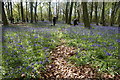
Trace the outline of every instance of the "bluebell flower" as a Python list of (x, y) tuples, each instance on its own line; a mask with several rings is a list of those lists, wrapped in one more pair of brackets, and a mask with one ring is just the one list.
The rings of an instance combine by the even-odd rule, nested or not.
[(34, 63), (30, 64), (33, 65), (34, 65)]
[(20, 66), (16, 67), (19, 68), (20, 68)]
[(94, 46), (96, 45), (92, 45), (90, 46)]
[(74, 53), (77, 55), (78, 55), (78, 52)]
[(76, 56), (76, 58), (80, 58), (80, 56)]
[(120, 39), (117, 39), (116, 42), (120, 43)]
[(36, 72), (36, 70), (31, 71), (34, 72)]
[(111, 56), (113, 55), (111, 54), (107, 52), (106, 51), (106, 55)]
[(40, 60), (40, 64), (43, 64), (42, 60), (41, 62)]
[(25, 68), (28, 69), (31, 67), (29, 66), (27, 67)]
[(35, 39), (39, 37), (34, 37)]
[(20, 45), (21, 48), (24, 48), (22, 47), (24, 46)]
[(34, 67), (31, 68), (34, 69)]

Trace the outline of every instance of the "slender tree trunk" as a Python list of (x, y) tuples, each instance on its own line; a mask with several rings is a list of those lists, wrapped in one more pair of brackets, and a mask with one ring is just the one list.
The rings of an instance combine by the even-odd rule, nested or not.
[(66, 5), (66, 10), (65, 14), (66, 18), (65, 17), (65, 22), (68, 23), (68, 10), (69, 2), (67, 2)]
[(42, 7), (41, 2), (40, 4), (40, 8), (41, 16), (41, 20), (43, 20), (43, 18)]
[(119, 11), (118, 22), (119, 28), (120, 26), (120, 8)]
[(102, 14), (101, 19), (102, 25), (105, 26), (105, 2), (103, 2)]
[(13, 23), (13, 13), (12, 6), (12, 2), (10, 2), (10, 15), (11, 13), (10, 18), (11, 23)]
[(58, 1), (57, 13), (57, 17), (59, 17), (60, 11), (59, 7), (59, 3)]
[(28, 22), (28, 15), (27, 4), (27, 0), (26, 2), (26, 22)]
[(20, 5), (18, 3), (18, 9), (19, 19), (20, 21)]
[(64, 22), (65, 18), (65, 10), (63, 8), (63, 17), (62, 19)]
[(30, 2), (30, 9), (31, 21), (29, 22), (33, 23), (33, 2)]
[(68, 24), (71, 24), (71, 18), (73, 7), (73, 3), (75, 2), (71, 2), (70, 11), (69, 15), (69, 19)]
[(91, 7), (90, 18), (90, 22), (92, 22), (92, 18), (93, 8), (93, 3), (92, 1)]
[(7, 10), (8, 19), (10, 19), (10, 5), (8, 1)]
[(98, 2), (95, 2), (95, 17), (96, 25), (98, 25), (98, 18), (97, 14)]
[(2, 4), (2, 17), (3, 25), (8, 25), (7, 17), (6, 16), (4, 6), (4, 2), (1, 2), (0, 0), (0, 4)]
[(77, 9), (78, 17), (79, 23), (80, 21), (80, 11), (78, 10)]
[(35, 15), (34, 13), (35, 22), (37, 22), (37, 2), (36, 0), (35, 7)]
[(77, 8), (78, 19), (80, 23), (80, 10), (81, 12), (79, 5), (80, 7), (80, 2), (77, 7), (78, 9)]
[(90, 24), (88, 14), (87, 6), (87, 2), (82, 2), (83, 12), (83, 18), (84, 26), (90, 29)]
[(75, 2), (74, 11), (74, 18), (76, 18), (76, 14), (77, 2)]
[(52, 21), (51, 10), (51, 2), (49, 2), (49, 21)]
[(115, 6), (117, 6), (117, 2), (116, 2), (112, 4), (113, 6), (112, 5), (112, 10), (110, 22), (110, 25), (113, 26), (115, 19), (115, 15), (117, 11), (117, 7)]
[(57, 0), (56, 1), (56, 14), (58, 17), (58, 5), (57, 7), (58, 3), (57, 5)]
[(10, 6), (11, 14), (11, 18), (13, 18), (13, 14), (12, 7), (12, 2), (10, 2)]
[(23, 2), (20, 2), (21, 6), (21, 12), (22, 22), (25, 22), (24, 14), (23, 7)]

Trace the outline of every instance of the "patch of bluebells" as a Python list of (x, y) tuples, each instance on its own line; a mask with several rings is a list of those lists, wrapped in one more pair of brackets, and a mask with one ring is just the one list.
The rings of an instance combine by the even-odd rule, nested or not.
[(107, 52), (106, 51), (106, 55), (111, 56), (113, 55), (111, 54)]
[[(3, 49), (4, 53), (3, 55), (4, 59), (4, 63), (3, 63), (5, 68), (6, 68), (5, 74), (6, 73), (12, 73), (8, 75), (11, 75), (9, 76), (13, 75), (20, 76), (20, 74), (21, 73), (22, 75), (22, 72), (25, 72), (29, 74), (33, 71), (35, 72), (34, 69), (39, 69), (40, 66), (41, 67), (45, 66), (45, 64), (49, 62), (48, 58), (45, 58), (50, 54), (45, 54), (48, 53), (49, 48), (50, 47), (43, 44), (46, 43), (49, 41), (53, 42), (52, 41), (52, 40), (57, 39), (55, 34), (58, 30), (55, 28), (39, 28), (41, 27), (37, 28), (29, 27), (30, 28), (24, 27), (5, 27), (4, 29), (3, 27), (3, 31), (4, 37), (3, 35), (4, 41), (4, 46), (3, 44), (4, 51)], [(51, 43), (50, 43), (49, 45), (55, 45)], [(20, 61), (17, 61), (21, 63), (19, 63), (15, 62), (18, 60)], [(39, 67), (35, 67), (37, 66), (35, 65), (39, 65)], [(45, 51), (41, 50), (44, 49)], [(13, 67), (16, 66), (16, 68)], [(12, 69), (14, 70), (9, 70)], [(39, 54), (39, 58), (38, 56)], [(19, 73), (17, 72), (21, 72)], [(37, 74), (36, 72), (35, 74)], [(5, 77), (7, 77), (6, 75)]]
[[(72, 42), (70, 43), (74, 43), (76, 47), (83, 48), (87, 49), (88, 47), (88, 50), (84, 50), (84, 52), (88, 55), (84, 56), (85, 55), (78, 56), (83, 52), (79, 52), (75, 57), (73, 56), (69, 58), (72, 59), (78, 64), (81, 64), (81, 62), (85, 61), (85, 60), (89, 62), (89, 61), (93, 61), (92, 63), (98, 65), (103, 64), (104, 68), (110, 67), (110, 69), (113, 64), (112, 63), (114, 63), (118, 61), (118, 58), (115, 57), (118, 55), (118, 43), (120, 42), (119, 38), (120, 34), (118, 30), (118, 27), (104, 26), (97, 26), (93, 24), (90, 26), (95, 27), (91, 29), (83, 28), (83, 24), (80, 24), (76, 26), (67, 27), (69, 28), (65, 29), (66, 30), (64, 34), (68, 36), (65, 37), (67, 37), (66, 39), (70, 41), (71, 40)], [(104, 65), (102, 62), (98, 63), (96, 63), (98, 59), (97, 58), (96, 56), (99, 56), (99, 58), (103, 59), (107, 62), (104, 63), (109, 63), (109, 66)], [(108, 60), (112, 60), (110, 62), (106, 61)], [(116, 71), (114, 68), (113, 72)], [(114, 65), (118, 66), (119, 65), (115, 64)], [(93, 60), (91, 59), (94, 59), (94, 62)], [(79, 58), (80, 56), (80, 60)], [(119, 72), (118, 70), (117, 72)]]

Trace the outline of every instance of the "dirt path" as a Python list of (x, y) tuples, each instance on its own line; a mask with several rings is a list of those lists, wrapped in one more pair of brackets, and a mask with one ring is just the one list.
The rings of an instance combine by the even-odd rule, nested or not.
[(63, 78), (61, 79), (77, 79), (92, 78), (96, 78), (97, 74), (95, 69), (91, 68), (90, 65), (88, 65), (77, 67), (75, 65), (68, 62), (67, 61), (67, 60), (70, 56), (75, 55), (75, 50), (77, 50), (73, 47), (69, 47), (64, 45), (61, 45), (57, 47), (52, 51), (51, 50), (52, 55), (51, 53), (50, 59), (54, 60), (52, 61), (53, 62), (46, 66), (47, 69), (45, 74), (45, 78), (53, 79), (54, 80)]

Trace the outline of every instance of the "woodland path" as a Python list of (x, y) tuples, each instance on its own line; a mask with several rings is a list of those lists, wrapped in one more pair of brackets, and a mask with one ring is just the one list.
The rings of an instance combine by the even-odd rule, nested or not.
[(45, 76), (46, 78), (55, 79), (79, 79), (92, 78), (96, 78), (98, 76), (97, 73), (97, 71), (93, 68), (89, 66), (91, 65), (87, 65), (76, 67), (75, 64), (74, 64), (67, 62), (68, 57), (73, 56), (71, 55), (75, 55), (75, 50), (77, 50), (73, 47), (69, 47), (64, 45), (60, 45), (57, 47), (52, 51), (50, 52), (52, 53), (50, 57), (50, 59), (54, 60), (52, 61), (53, 62), (46, 66), (46, 68), (47, 68)]

